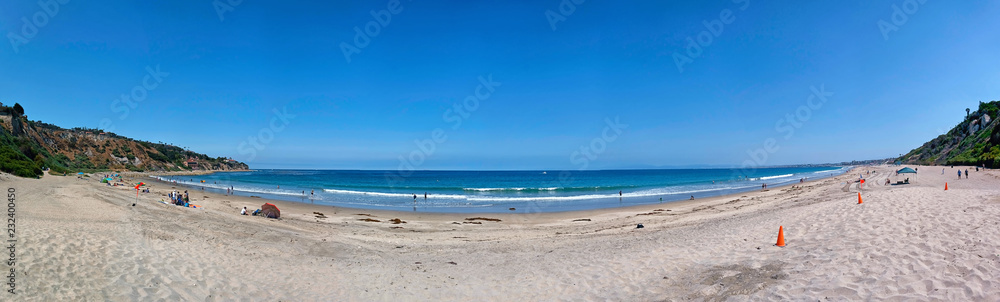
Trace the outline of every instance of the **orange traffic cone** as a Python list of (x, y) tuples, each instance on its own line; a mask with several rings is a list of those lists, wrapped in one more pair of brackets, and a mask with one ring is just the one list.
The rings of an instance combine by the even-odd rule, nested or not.
[(948, 190), (948, 185), (946, 181), (945, 188), (944, 190)]
[(862, 198), (860, 194), (860, 191), (858, 194), (858, 204), (862, 204)]
[(785, 245), (785, 243), (783, 233), (783, 226), (779, 226), (779, 232), (777, 240), (777, 242), (775, 245), (779, 247), (784, 247)]

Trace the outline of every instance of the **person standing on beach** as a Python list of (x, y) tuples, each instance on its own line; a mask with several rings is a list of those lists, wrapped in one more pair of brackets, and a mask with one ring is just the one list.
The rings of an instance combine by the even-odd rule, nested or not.
[(959, 170), (957, 171), (958, 177), (958, 179), (961, 179), (962, 174), (961, 170)]
[(967, 180), (968, 178), (968, 169), (965, 170), (965, 176)]

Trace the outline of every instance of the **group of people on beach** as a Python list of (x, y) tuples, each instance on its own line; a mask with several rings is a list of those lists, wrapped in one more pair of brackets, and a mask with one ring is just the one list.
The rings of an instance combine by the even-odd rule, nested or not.
[(187, 190), (185, 190), (182, 196), (178, 191), (173, 191), (168, 193), (168, 197), (174, 205), (184, 206), (186, 207), (190, 206), (190, 201), (189, 196)]

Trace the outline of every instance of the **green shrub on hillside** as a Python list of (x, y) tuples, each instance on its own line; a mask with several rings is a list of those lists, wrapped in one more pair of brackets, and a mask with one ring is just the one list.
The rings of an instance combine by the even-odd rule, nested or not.
[(10, 173), (22, 177), (37, 177), (42, 174), (42, 170), (35, 162), (19, 152), (19, 151), (9, 146), (2, 146), (0, 149), (0, 171)]

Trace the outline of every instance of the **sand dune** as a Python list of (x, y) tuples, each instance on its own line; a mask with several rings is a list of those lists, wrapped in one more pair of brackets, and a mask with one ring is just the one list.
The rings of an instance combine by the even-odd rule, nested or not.
[[(1000, 224), (1000, 171), (970, 172), (970, 179), (954, 180), (954, 169), (943, 175), (932, 173), (942, 167), (922, 167), (910, 186), (880, 186), (892, 168), (881, 166), (862, 191), (863, 204), (857, 205), (857, 185), (846, 182), (857, 178), (859, 172), (791, 187), (693, 201), (570, 213), (457, 215), (374, 211), (278, 202), (284, 219), (274, 220), (238, 215), (239, 207), (258, 208), (262, 200), (191, 191), (199, 210), (158, 203), (171, 184), (150, 181), (153, 194), (142, 194), (135, 208), (132, 188), (102, 186), (95, 181), (49, 176), (36, 181), (2, 176), (3, 184), (18, 190), (17, 300), (38, 301), (70, 300), (153, 301), (309, 300), (334, 301), (506, 301), (599, 300), (622, 301), (698, 300), (909, 300), (994, 301), (1000, 298)], [(787, 247), (773, 247), (779, 226), (784, 226)], [(465, 220), (474, 217), (498, 218), (502, 221), (474, 221)], [(407, 223), (391, 224), (394, 217)]]

